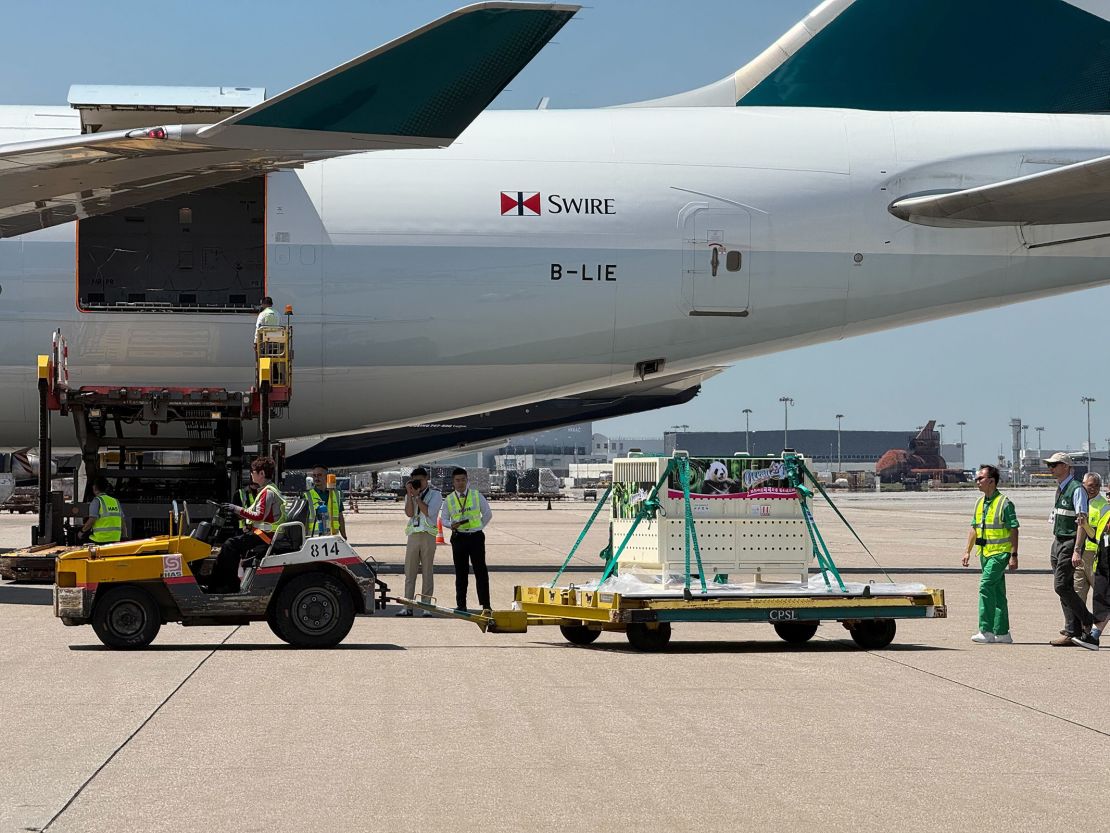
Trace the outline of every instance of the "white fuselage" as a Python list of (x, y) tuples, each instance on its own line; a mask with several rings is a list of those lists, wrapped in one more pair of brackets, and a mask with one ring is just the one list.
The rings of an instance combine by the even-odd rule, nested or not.
[[(771, 107), (485, 112), (450, 149), (362, 153), (268, 176), (266, 203), (266, 282), (277, 305), (295, 307), (295, 393), (289, 418), (274, 427), (284, 437), (340, 433), (438, 420), (630, 382), (638, 362), (664, 358), (667, 373), (1110, 282), (1104, 241), (1040, 245), (1109, 231), (1101, 227), (943, 229), (909, 225), (887, 213), (889, 203), (905, 194), (982, 185), (1102, 155), (1110, 148), (1110, 120), (1102, 116), (896, 113)], [(35, 356), (48, 350), (51, 330), (60, 327), (68, 339), (73, 383), (250, 385), (253, 315), (78, 312), (75, 301), (75, 223), (0, 241), (0, 446), (28, 445), (36, 440)], [(0, 143), (76, 131), (71, 115), (60, 108), (0, 108)], [(502, 212), (501, 192), (540, 194), (541, 214)], [(724, 251), (741, 251), (739, 270), (729, 271)], [(722, 252), (715, 277), (710, 260), (715, 244)]]

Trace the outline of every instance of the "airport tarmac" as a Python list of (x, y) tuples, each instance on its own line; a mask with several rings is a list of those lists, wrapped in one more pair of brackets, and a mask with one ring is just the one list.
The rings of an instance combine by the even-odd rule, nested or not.
[[(320, 652), (290, 650), (262, 626), (189, 628), (167, 624), (150, 650), (125, 654), (102, 649), (90, 628), (66, 628), (53, 618), (47, 588), (0, 586), (0, 831), (206, 831), (367, 830), (597, 831), (606, 829), (831, 831), (1098, 830), (1105, 826), (1104, 769), (1110, 750), (1110, 714), (1105, 707), (1110, 653), (1047, 646), (1062, 624), (1048, 569), (1050, 490), (1011, 490), (1022, 521), (1022, 571), (1008, 578), (1014, 646), (977, 646), (968, 641), (977, 628), (977, 570), (958, 570), (975, 493), (838, 496), (847, 517), (898, 581), (918, 581), (946, 589), (950, 619), (901, 622), (894, 645), (878, 652), (859, 651), (839, 625), (823, 625), (812, 643), (789, 647), (765, 625), (676, 625), (671, 650), (662, 654), (635, 654), (621, 634), (604, 634), (592, 648), (572, 647), (551, 627), (516, 635), (486, 635), (465, 622), (384, 615), (360, 619), (342, 647)], [(592, 508), (579, 503), (495, 503), (488, 545), (495, 604), (508, 605), (514, 585), (549, 581)], [(400, 506), (387, 504), (348, 518), (350, 536), (362, 553), (396, 568), (402, 556)], [(839, 563), (854, 573), (875, 567), (826, 507), (816, 516)], [(570, 581), (594, 575), (605, 532), (600, 528), (587, 540)], [(0, 549), (24, 544), (30, 517), (0, 515)], [(449, 549), (440, 549), (436, 591), (452, 599)], [(400, 575), (385, 576), (396, 594), (403, 589)]]

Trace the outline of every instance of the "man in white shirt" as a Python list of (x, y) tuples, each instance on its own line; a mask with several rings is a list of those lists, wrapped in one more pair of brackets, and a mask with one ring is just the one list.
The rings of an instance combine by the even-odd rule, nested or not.
[[(434, 558), (436, 549), (437, 529), (436, 521), (441, 510), (442, 496), (440, 492), (429, 485), (429, 473), (422, 465), (413, 470), (406, 486), (405, 513), (409, 520), (406, 525), (407, 542), (405, 564), (405, 598), (414, 599), (417, 572), (422, 574), (421, 595), (431, 597), (434, 593)], [(413, 616), (412, 609), (406, 607), (397, 613), (398, 616)], [(424, 616), (431, 615), (425, 611)]]
[(451, 541), (452, 553), (456, 576), (456, 608), (466, 611), (469, 567), (473, 566), (480, 609), (491, 609), (488, 573), (486, 561), (484, 529), (491, 520), (492, 512), (484, 496), (468, 487), (468, 476), (465, 469), (457, 468), (453, 471), (453, 491), (444, 498), (441, 514), (444, 526), (452, 530)]
[(260, 306), (261, 308), (256, 320), (256, 334), (261, 329), (267, 327), (276, 327), (280, 325), (279, 317), (273, 307), (273, 301), (271, 297), (266, 296), (261, 299)]

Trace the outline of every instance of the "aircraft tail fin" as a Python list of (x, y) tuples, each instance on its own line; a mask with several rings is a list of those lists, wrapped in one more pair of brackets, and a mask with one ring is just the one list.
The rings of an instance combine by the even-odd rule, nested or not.
[(511, 2), (490, 0), (465, 7), (254, 106), (198, 131), (199, 139), (226, 147), (246, 147), (359, 150), (386, 147), (442, 147), (450, 144), (576, 13), (578, 5), (547, 2)]
[(883, 0), (827, 0), (759, 56), (732, 75), (706, 87), (633, 106), (761, 106), (828, 107), (886, 111), (1077, 113), (1110, 112), (1110, 26), (1106, 3), (1099, 0)]

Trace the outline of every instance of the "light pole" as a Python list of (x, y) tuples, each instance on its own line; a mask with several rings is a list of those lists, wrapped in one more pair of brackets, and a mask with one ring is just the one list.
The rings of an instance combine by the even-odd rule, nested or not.
[(1088, 472), (1092, 470), (1091, 450), (1091, 433), (1090, 410), (1090, 405), (1096, 401), (1093, 397), (1083, 396), (1081, 399), (1081, 403), (1085, 404), (1087, 408), (1087, 468)]
[(1042, 425), (1034, 428), (1038, 436), (1038, 466), (1042, 464), (1043, 460), (1042, 434), (1045, 429)]
[(845, 415), (839, 413), (835, 415), (837, 422), (837, 475), (842, 471), (841, 431), (841, 422)]
[(794, 404), (794, 400), (786, 395), (779, 397), (779, 401), (783, 403), (784, 407), (784, 449), (789, 448), (788, 435), (788, 408)]
[(937, 426), (938, 430), (939, 444), (943, 447), (943, 429), (946, 425), (940, 422)]
[(752, 409), (746, 407), (742, 412), (745, 417), (745, 427), (746, 443), (745, 445), (746, 453), (750, 455), (751, 451), (750, 446), (750, 416), (752, 413)]
[[(1022, 437), (1022, 457), (1024, 458), (1026, 448), (1028, 448), (1027, 433), (1029, 425), (1023, 423), (1021, 427), (1023, 432)], [(1030, 482), (1031, 474), (1031, 470), (1027, 477), (1027, 483)], [(1021, 469), (1025, 468), (1022, 465)]]
[(961, 463), (962, 467), (966, 469), (967, 465), (966, 460), (966, 451), (964, 439), (964, 426), (966, 425), (966, 421), (961, 420), (956, 423), (960, 429), (960, 437)]

